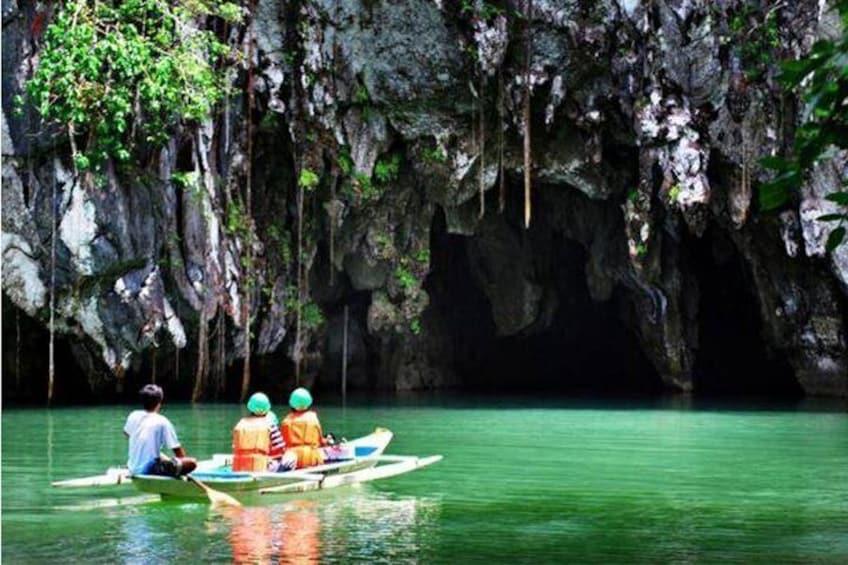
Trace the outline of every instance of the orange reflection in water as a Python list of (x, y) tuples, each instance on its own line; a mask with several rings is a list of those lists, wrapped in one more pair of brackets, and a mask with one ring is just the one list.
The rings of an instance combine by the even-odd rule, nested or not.
[(283, 535), (281, 547), (281, 557), (283, 562), (297, 564), (314, 563), (319, 560), (320, 552), (320, 520), (316, 510), (314, 502), (306, 501), (298, 501), (293, 504), (294, 508), (283, 515), (284, 526), (282, 531)]
[(276, 562), (290, 564), (307, 564), (320, 562), (320, 531), (321, 525), (315, 503), (311, 501), (296, 501), (284, 508), (276, 507), (256, 507), (226, 508), (225, 515), (230, 526), (228, 538), (232, 548), (234, 563), (263, 563)]

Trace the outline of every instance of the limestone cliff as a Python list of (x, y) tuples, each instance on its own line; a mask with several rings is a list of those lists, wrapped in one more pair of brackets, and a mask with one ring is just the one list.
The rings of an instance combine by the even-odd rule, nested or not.
[[(757, 211), (756, 186), (768, 177), (757, 159), (786, 149), (799, 116), (799, 102), (774, 83), (775, 61), (800, 54), (836, 24), (817, 1), (781, 2), (666, 0), (453, 1), (449, 0), (259, 0), (243, 26), (228, 31), (227, 42), (248, 55), (232, 74), (233, 96), (207, 123), (184, 125), (163, 148), (150, 149), (137, 176), (110, 170), (100, 188), (75, 176), (63, 138), (41, 128), (33, 111), (15, 118), (11, 101), (38, 63), (39, 33), (52, 14), (52, 3), (3, 0), (2, 240), (4, 293), (17, 308), (46, 325), (51, 281), (50, 250), (55, 213), (57, 330), (93, 386), (106, 390), (115, 382), (145, 380), (156, 363), (159, 380), (192, 383), (198, 374), (203, 397), (236, 388), (245, 339), (244, 298), (251, 302), (255, 382), (287, 384), (295, 379), (291, 358), (301, 361), (304, 382), (335, 386), (342, 347), (343, 309), (350, 308), (351, 387), (405, 389), (484, 384), (493, 367), (476, 358), (509, 343), (548, 343), (547, 355), (583, 358), (587, 379), (621, 349), (613, 340), (632, 340), (634, 362), (621, 357), (624, 369), (643, 364), (673, 390), (695, 390), (737, 365), (752, 373), (783, 366), (807, 394), (848, 395), (848, 359), (845, 342), (848, 245), (825, 255), (826, 229), (814, 218), (831, 210), (824, 197), (848, 172), (842, 155), (821, 164), (791, 206), (776, 215)], [(529, 87), (532, 220), (524, 229), (524, 96)], [(233, 196), (251, 176), (254, 224), (235, 230), (231, 220)], [(298, 174), (308, 168), (321, 180), (299, 200)], [(569, 350), (583, 334), (600, 345), (592, 356)], [(177, 171), (196, 180), (191, 187), (175, 181)], [(253, 113), (248, 115), (247, 88), (255, 93)], [(760, 375), (757, 387), (768, 393), (768, 375)], [(298, 258), (306, 273), (298, 292)], [(766, 365), (740, 360), (748, 352)], [(246, 248), (257, 260), (245, 269)], [(3, 328), (15, 322), (7, 309)]]

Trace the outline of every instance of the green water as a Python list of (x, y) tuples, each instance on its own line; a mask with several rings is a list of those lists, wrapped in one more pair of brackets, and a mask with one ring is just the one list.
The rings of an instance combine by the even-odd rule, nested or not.
[[(376, 424), (388, 427), (396, 433), (390, 454), (443, 454), (446, 460), (421, 471), (363, 486), (277, 499), (264, 505), (226, 513), (197, 502), (141, 502), (133, 489), (69, 490), (50, 489), (49, 481), (99, 473), (108, 465), (124, 462), (126, 446), (120, 430), (129, 407), (2, 411), (2, 554), (4, 562), (162, 563), (207, 561), (288, 562), (623, 562), (848, 562), (848, 415), (845, 411), (696, 409), (609, 403), (602, 407), (546, 401), (433, 401), (419, 403), (397, 402), (368, 406), (321, 406), (324, 428), (352, 437), (370, 432)], [(172, 419), (189, 454), (202, 457), (228, 449), (229, 430), (241, 413), (239, 406), (166, 406), (164, 413)]]

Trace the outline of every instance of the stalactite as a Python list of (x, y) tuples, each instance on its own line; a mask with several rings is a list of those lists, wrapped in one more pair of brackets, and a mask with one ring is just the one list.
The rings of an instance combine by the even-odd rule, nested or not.
[(255, 16), (256, 0), (250, 3), (251, 19), (249, 26), (247, 53), (248, 67), (247, 91), (248, 109), (246, 118), (247, 132), (246, 195), (246, 214), (248, 226), (247, 256), (245, 268), (245, 294), (243, 302), (243, 316), (245, 331), (244, 361), (240, 399), (244, 401), (249, 393), (251, 377), (251, 305), (254, 288), (253, 242), (254, 229), (252, 213), (252, 171), (253, 149), (253, 132), (252, 121), (255, 104), (254, 83), (254, 63), (253, 59), (255, 38)]
[(504, 84), (502, 71), (498, 68), (498, 94), (497, 98), (498, 110), (498, 166), (499, 188), (499, 212), (503, 213), (505, 209), (506, 199), (506, 186), (504, 174), (504, 128), (505, 118), (504, 95)]
[(525, 228), (529, 228), (531, 217), (531, 131), (530, 122), (531, 118), (530, 97), (530, 79), (532, 36), (531, 28), (532, 8), (532, 0), (526, 0), (525, 7), (525, 57), (524, 80), (523, 113), (524, 126), (523, 131), (524, 185), (524, 218)]

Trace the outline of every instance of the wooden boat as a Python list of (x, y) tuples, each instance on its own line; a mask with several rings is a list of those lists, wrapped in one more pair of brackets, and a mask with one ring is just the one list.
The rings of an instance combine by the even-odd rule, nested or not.
[[(373, 433), (346, 443), (347, 450), (354, 457), (304, 469), (274, 473), (233, 472), (231, 468), (232, 458), (231, 454), (216, 454), (211, 459), (200, 461), (197, 468), (191, 475), (213, 489), (233, 495), (277, 495), (331, 488), (396, 476), (438, 462), (443, 458), (439, 455), (427, 457), (384, 455), (385, 450), (394, 435), (389, 430), (378, 429)], [(53, 482), (54, 487), (83, 487), (131, 484), (142, 492), (157, 494), (167, 498), (206, 498), (204, 491), (197, 485), (184, 479), (151, 475), (140, 475), (130, 476), (126, 468), (110, 468), (104, 475)]]

